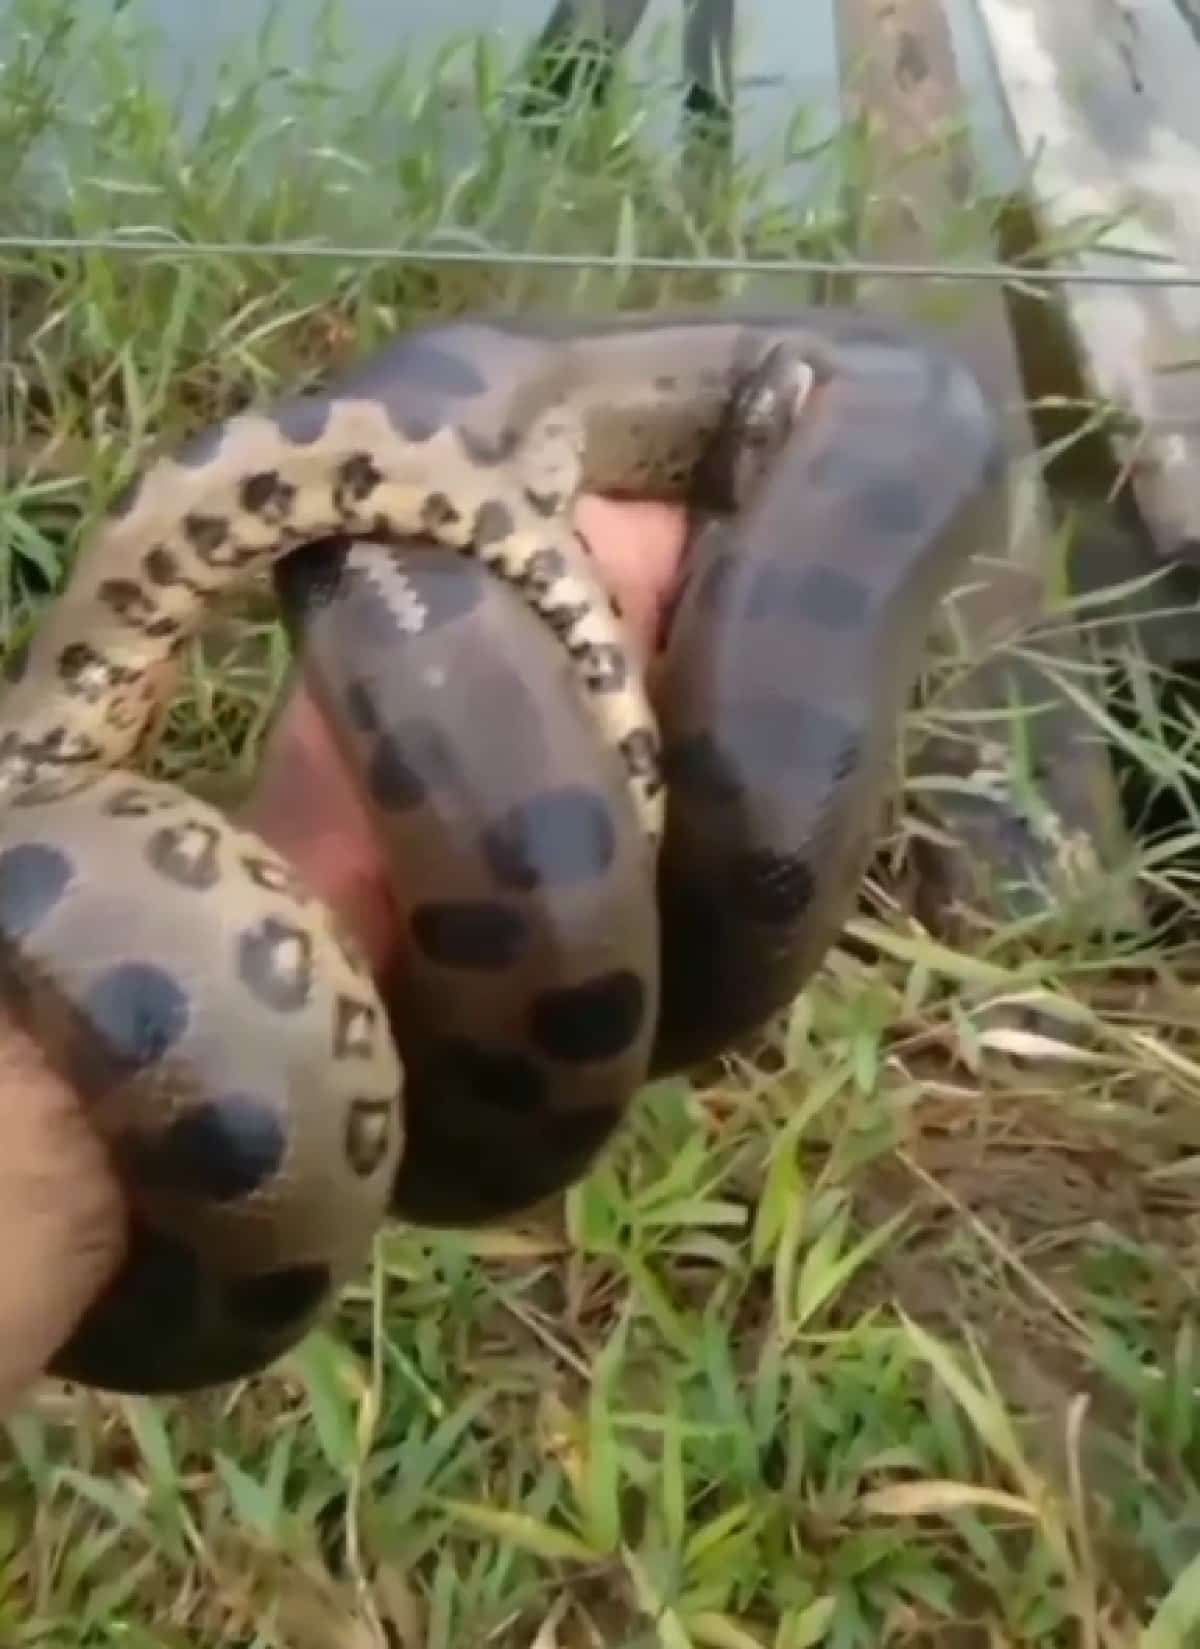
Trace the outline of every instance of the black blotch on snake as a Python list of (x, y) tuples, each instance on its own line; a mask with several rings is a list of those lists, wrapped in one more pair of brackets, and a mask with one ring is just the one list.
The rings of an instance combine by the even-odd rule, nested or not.
[(239, 490), (239, 501), (243, 509), (250, 513), (262, 516), (269, 520), (280, 520), (291, 512), (297, 488), (274, 470), (265, 470), (247, 477), (242, 483)]
[(515, 528), (515, 520), (511, 510), (501, 499), (491, 499), (481, 504), (476, 513), (474, 524), (474, 540), (477, 547), (482, 548), (508, 536)]
[(273, 917), (268, 917), (240, 935), (237, 947), (238, 975), (257, 1001), (277, 1012), (297, 1011), (307, 1003), (312, 983), (312, 941), (305, 931)]
[(419, 513), (421, 525), (424, 530), (435, 533), (447, 526), (457, 523), (461, 518), (461, 511), (444, 492), (435, 491), (427, 494), (421, 504)]
[[(541, 1112), (549, 1095), (546, 1075), (524, 1055), (503, 1050), (490, 1049), (465, 1037), (449, 1037), (439, 1042), (422, 1064), (424, 1080), (429, 1082), (431, 1092), (438, 1094), (438, 1109), (449, 1116), (465, 1101), (469, 1105), (517, 1113)], [(416, 1119), (423, 1107), (413, 1105), (413, 1127), (417, 1126)]]
[(20, 940), (29, 934), (50, 915), (73, 879), (72, 863), (64, 852), (47, 844), (32, 842), (8, 847), (0, 856), (0, 929), (9, 940)]
[(384, 479), (382, 472), (367, 453), (356, 453), (347, 458), (339, 467), (335, 480), (335, 489), (342, 504), (348, 501), (358, 503), (365, 501)]
[(568, 786), (545, 791), (514, 807), (486, 828), (481, 839), (482, 854), (492, 874), (500, 885), (527, 892), (540, 886), (558, 888), (591, 880), (608, 872), (616, 853), (616, 830), (605, 798), (597, 792), (581, 786)]
[(219, 453), (228, 432), (224, 425), (218, 424), (207, 429), (199, 431), (185, 439), (176, 450), (173, 456), (176, 463), (185, 468), (200, 468), (213, 461)]
[(174, 799), (136, 785), (130, 785), (113, 795), (104, 803), (103, 812), (110, 817), (143, 818), (173, 809), (177, 805)]
[(482, 432), (463, 424), (457, 427), (456, 433), (465, 453), (473, 462), (487, 466), (494, 466), (507, 461), (519, 448), (522, 439), (520, 431), (510, 426), (504, 426), (495, 433)]
[(585, 683), (595, 692), (613, 692), (622, 690), (627, 684), (629, 676), (629, 659), (622, 649), (614, 644), (602, 643), (586, 643), (570, 648), (571, 655)]
[(547, 1116), (540, 1134), (542, 1145), (541, 1162), (532, 1151), (523, 1190), (522, 1206), (527, 1206), (536, 1197), (545, 1196), (575, 1183), (587, 1170), (600, 1150), (613, 1136), (622, 1118), (620, 1110), (612, 1106), (593, 1106), (588, 1108), (556, 1111)]
[(307, 890), (296, 874), (286, 866), (266, 857), (250, 853), (244, 853), (239, 856), (239, 865), (253, 885), (265, 891), (283, 895), (303, 903), (307, 895)]
[(294, 445), (303, 446), (311, 445), (322, 437), (327, 426), (331, 405), (325, 398), (318, 396), (298, 396), (291, 399), (278, 408), (274, 416), (276, 426), (287, 441)]
[[(386, 399), (386, 382), (390, 380), (410, 391), (424, 395), (435, 394), (463, 398), (483, 393), (487, 387), (487, 379), (466, 355), (426, 337), (413, 336), (400, 340), (393, 348), (382, 353), (372, 365), (379, 370), (370, 374), (380, 399)], [(359, 373), (355, 379), (355, 392), (359, 394), (366, 384), (367, 373)]]
[(355, 680), (347, 686), (344, 696), (344, 704), (351, 723), (362, 732), (371, 733), (377, 731), (380, 725), (373, 696), (365, 681)]
[[(69, 1378), (72, 1368), (99, 1366), (114, 1384), (144, 1393), (173, 1382), (180, 1345), (193, 1332), (199, 1313), (202, 1270), (195, 1254), (179, 1239), (137, 1226), (131, 1234), (125, 1263), (116, 1281), (84, 1319), (50, 1365), (51, 1371)], [(193, 1370), (199, 1379), (222, 1379), (224, 1370)]]
[(452, 782), (458, 774), (452, 747), (444, 731), (434, 721), (411, 719), (378, 736), (367, 765), (367, 784), (373, 800), (385, 811), (403, 811), (422, 805), (431, 793)]
[(463, 900), (422, 903), (412, 910), (410, 927), (416, 945), (427, 960), (439, 966), (477, 971), (498, 971), (511, 965), (517, 960), (528, 940), (528, 924), (518, 911), (497, 902)]
[(743, 788), (734, 762), (729, 759), (712, 732), (702, 731), (675, 740), (665, 746), (663, 754), (663, 772), (669, 786), (674, 790), (688, 795), (692, 800), (709, 805), (729, 804), (737, 800)]
[(620, 1123), (622, 1112), (618, 1106), (593, 1106), (586, 1109), (546, 1109), (536, 1114), (497, 1110), (490, 1118), (477, 1112), (463, 1128), (456, 1128), (436, 1106), (414, 1106), (409, 1152), (393, 1189), (393, 1207), (405, 1217), (435, 1223), (467, 1223), (505, 1218), (560, 1193), (579, 1179)]
[(567, 562), (563, 552), (552, 546), (534, 552), (526, 563), (523, 573), (518, 576), (518, 583), (532, 595), (543, 596), (547, 594), (555, 582), (568, 571)]
[(641, 727), (620, 740), (619, 749), (627, 772), (633, 777), (643, 779), (657, 779), (661, 756), (659, 744), (654, 732)]
[(340, 390), (348, 398), (371, 398), (382, 404), (394, 429), (404, 438), (419, 443), (427, 440), (460, 412), (455, 404), (479, 395), (487, 389), (487, 381), (467, 356), (428, 337), (414, 336), (403, 338), (354, 370)]
[(193, 821), (162, 828), (152, 835), (146, 845), (146, 859), (152, 869), (176, 886), (192, 891), (206, 891), (216, 884), (220, 877), (219, 838), (216, 828), (203, 823)]
[(64, 647), (58, 656), (57, 665), (59, 677), (67, 691), (93, 704), (97, 703), (115, 687), (131, 684), (138, 679), (138, 673), (107, 658), (86, 642), (73, 642)]
[[(189, 513), (184, 519), (182, 526), (184, 538), (202, 559), (207, 560), (223, 547), (229, 537), (229, 520), (223, 517)], [(165, 577), (155, 581), (166, 583), (171, 581)], [(169, 557), (169, 551), (163, 551), (163, 555)]]
[(574, 1109), (555, 1106), (547, 1079), (539, 1067), (516, 1052), (486, 1048), (463, 1038), (451, 1038), (436, 1045), (411, 1071), (408, 1146), (393, 1186), (392, 1209), (402, 1217), (435, 1224), (487, 1221), (511, 1215), (565, 1189), (585, 1171), (591, 1158), (619, 1124), (622, 1108), (614, 1105)]
[(530, 1030), (535, 1044), (549, 1057), (561, 1063), (584, 1064), (615, 1058), (631, 1047), (642, 1029), (645, 1010), (645, 991), (642, 981), (633, 971), (620, 969), (596, 977), (580, 985), (546, 990), (535, 999), (530, 1009)]
[(164, 588), (170, 588), (189, 584), (175, 554), (164, 545), (155, 545), (147, 552), (142, 561), (143, 570), (150, 581)]
[(120, 1064), (141, 1068), (159, 1061), (184, 1034), (190, 1017), (187, 993), (169, 973), (151, 963), (132, 961), (115, 965), (100, 976), (88, 990), (81, 1005), (90, 1025), (102, 1040), (107, 1054)]
[(788, 927), (800, 920), (811, 903), (815, 890), (815, 878), (807, 858), (801, 853), (782, 853), (759, 848), (739, 855), (727, 869), (727, 883), (734, 908), (743, 918), (766, 925)]
[(317, 1262), (276, 1269), (260, 1275), (233, 1279), (225, 1287), (225, 1299), (230, 1315), (251, 1326), (259, 1326), (278, 1331), (306, 1316), (316, 1308), (331, 1286), (332, 1276), (329, 1267)]
[(339, 995), (335, 1005), (332, 1043), (335, 1059), (368, 1058), (373, 1050), (377, 1024), (377, 1012), (374, 1006), (345, 995)]
[(391, 1102), (371, 1099), (357, 1099), (352, 1102), (347, 1113), (344, 1137), (344, 1148), (348, 1164), (357, 1177), (366, 1178), (375, 1172), (387, 1151), (393, 1124), (393, 1107)]
[(664, 878), (660, 891), (661, 970), (662, 986), (659, 1015), (648, 1075), (653, 1079), (710, 1058), (772, 1016), (778, 1007), (776, 971), (745, 966), (745, 948), (738, 935), (738, 912), (727, 899), (725, 882), (718, 889), (707, 880), (678, 876)]
[(862, 489), (856, 501), (856, 508), (865, 529), (883, 536), (908, 537), (918, 532), (925, 524), (928, 512), (927, 495), (919, 482), (909, 477), (897, 476), (873, 482)]
[(152, 599), (138, 581), (126, 578), (112, 578), (102, 581), (97, 592), (99, 600), (117, 616), (136, 627), (140, 627), (153, 618), (157, 610)]
[(722, 719), (722, 738), (716, 750), (719, 757), (722, 748), (738, 752), (739, 765), (750, 783), (787, 786), (789, 782), (806, 787), (812, 776), (827, 774), (835, 781), (843, 779), (857, 766), (861, 739), (857, 725), (839, 714), (804, 701), (764, 695), (730, 706)]
[(563, 493), (557, 489), (545, 491), (527, 485), (523, 490), (525, 499), (540, 516), (547, 518), (554, 516), (561, 511), (564, 501)]
[(138, 1178), (152, 1190), (173, 1192), (222, 1203), (249, 1196), (262, 1188), (279, 1171), (285, 1155), (286, 1138), (278, 1112), (268, 1102), (247, 1095), (235, 1094), (197, 1105), (179, 1114), (160, 1134), (138, 1141), (136, 1155)]
[(847, 630), (861, 625), (871, 612), (871, 592), (860, 580), (834, 567), (818, 565), (797, 569), (767, 564), (756, 573), (751, 584), (747, 601), (747, 616), (756, 621), (782, 616), (794, 618), (833, 630)]

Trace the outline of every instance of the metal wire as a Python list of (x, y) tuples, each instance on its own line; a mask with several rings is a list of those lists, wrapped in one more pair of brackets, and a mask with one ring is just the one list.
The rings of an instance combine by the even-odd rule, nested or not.
[(298, 259), (399, 263), (431, 266), (462, 265), (580, 270), (641, 271), (675, 274), (753, 275), (795, 275), (818, 274), (942, 281), (995, 282), (1028, 285), (1065, 285), (1200, 289), (1200, 271), (1181, 266), (1123, 274), (1112, 270), (1043, 268), (1000, 263), (948, 264), (807, 258), (763, 259), (728, 257), (681, 258), (592, 253), (553, 253), (502, 248), (488, 249), (343, 245), (296, 242), (179, 241), (160, 234), (136, 239), (116, 233), (80, 237), (0, 235), (0, 253), (101, 253), (137, 257), (162, 256)]

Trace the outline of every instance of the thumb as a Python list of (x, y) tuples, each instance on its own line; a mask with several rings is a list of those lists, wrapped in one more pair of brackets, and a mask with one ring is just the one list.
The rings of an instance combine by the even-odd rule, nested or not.
[(6, 1016), (0, 1014), (0, 1415), (13, 1406), (67, 1339), (86, 1310), (115, 1275), (125, 1252), (125, 1211), (121, 1192), (101, 1143), (71, 1089), (52, 1072), (34, 1043)]

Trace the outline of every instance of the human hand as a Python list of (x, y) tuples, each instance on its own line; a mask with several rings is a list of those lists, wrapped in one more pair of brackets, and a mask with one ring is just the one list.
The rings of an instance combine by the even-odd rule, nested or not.
[[(71, 1088), (52, 1073), (36, 1045), (0, 1014), (0, 1418), (18, 1402), (117, 1272), (124, 1258), (127, 1235), (124, 1200), (101, 1143)], [(356, 932), (377, 969), (389, 961), (396, 937), (388, 879), (372, 847), (370, 830), (331, 738), (301, 681), (292, 691), (268, 742), (259, 782), (240, 818), (293, 862), (309, 884)], [(681, 562), (686, 534), (683, 512), (652, 503), (626, 504), (589, 497), (581, 501), (576, 519), (617, 597), (642, 658), (650, 658)]]

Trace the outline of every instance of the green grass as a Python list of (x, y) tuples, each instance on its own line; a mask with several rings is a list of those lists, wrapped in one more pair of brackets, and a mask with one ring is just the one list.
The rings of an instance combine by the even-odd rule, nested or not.
[[(1200, 1086), (1186, 929), (1138, 946), (1093, 938), (1094, 883), (1039, 916), (935, 939), (911, 918), (906, 871), (923, 825), (915, 777), (897, 805), (861, 914), (760, 1058), (731, 1060), (702, 1085), (673, 1081), (644, 1094), (626, 1138), (583, 1184), (537, 1222), (471, 1237), (388, 1230), (328, 1329), (263, 1378), (193, 1403), (117, 1401), (51, 1385), (9, 1425), (0, 1465), (0, 1642), (15, 1649), (483, 1649), (870, 1649), (885, 1643), (1175, 1649), (1200, 1642)], [(645, 101), (620, 81), (607, 110), (574, 109), (556, 135), (522, 129), (488, 52), (465, 47), (439, 71), (479, 116), (475, 147), (457, 148), (430, 77), (387, 70), (356, 99), (331, 91), (333, 47), (317, 42), (314, 70), (274, 76), (270, 110), (254, 63), (232, 70), (221, 102), (186, 146), (132, 58), (121, 13), (102, 42), (77, 52), (69, 6), (18, 0), (27, 41), (0, 47), (0, 175), (13, 177), (8, 221), (83, 235), (119, 223), (229, 241), (314, 235), (406, 243), (451, 230), (459, 243), (688, 253), (853, 254), (869, 203), (828, 189), (786, 212), (767, 186), (807, 138), (801, 121), (760, 169), (683, 168), (645, 139)], [(9, 358), (0, 364), (0, 638), (7, 646), (35, 616), (114, 488), (154, 443), (360, 351), (394, 328), (471, 305), (568, 304), (583, 308), (723, 297), (736, 283), (282, 260), (19, 256), (5, 263)], [(1131, 626), (1099, 605), (1061, 600), (1053, 624), (1079, 623), (1125, 684), (1121, 718), (1099, 691), (1098, 662), (1064, 677), (1147, 801), (1174, 800), (1177, 824), (1111, 878), (1192, 908), (1196, 713), (1165, 696)], [(225, 795), (246, 788), (287, 663), (269, 604), (260, 590), (197, 648), (168, 722), (159, 768)], [(54, 202), (39, 181), (36, 139), (53, 136), (64, 187)], [(826, 157), (834, 179), (867, 175), (853, 133)], [(1001, 739), (1000, 762), (1019, 783), (1020, 738)], [(908, 731), (951, 721), (937, 695)], [(810, 295), (793, 279), (763, 292), (782, 301)]]

